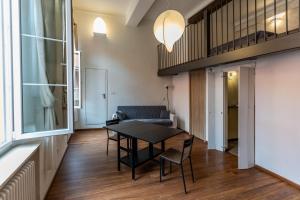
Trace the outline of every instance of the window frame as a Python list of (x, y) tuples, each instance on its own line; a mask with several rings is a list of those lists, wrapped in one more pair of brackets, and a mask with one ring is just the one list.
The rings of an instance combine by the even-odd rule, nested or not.
[(13, 86), (13, 91), (14, 99), (13, 104), (14, 112), (13, 119), (14, 123), (13, 140), (19, 140), (28, 139), (51, 136), (69, 134), (74, 132), (73, 115), (73, 51), (72, 14), (72, 0), (65, 0), (66, 18), (66, 44), (67, 48), (66, 51), (67, 59), (66, 57), (67, 73), (67, 120), (68, 128), (48, 131), (35, 132), (31, 133), (23, 133), (23, 113), (22, 106), (23, 108), (22, 91), (22, 77), (21, 54), (21, 37), (20, 14), (20, 10), (21, 0), (12, 0), (12, 27), (12, 37), (14, 38), (12, 42), (13, 50), (13, 55), (16, 56), (13, 63), (13, 73), (14, 77)]
[[(74, 109), (81, 109), (82, 105), (81, 83), (81, 51), (75, 50), (74, 51), (74, 60), (76, 59), (75, 53), (76, 54), (78, 59), (77, 62), (77, 66), (75, 65), (75, 61), (72, 62), (74, 62), (73, 70), (74, 88), (74, 102), (75, 100), (75, 89), (78, 89), (78, 105), (75, 105), (75, 101), (74, 104)], [(78, 88), (75, 88), (75, 73), (78, 72)]]
[(0, 114), (2, 115), (3, 124), (4, 138), (4, 142), (0, 144), (0, 154), (8, 149), (12, 145), (13, 137), (13, 130), (14, 124), (12, 118), (13, 114), (12, 101), (13, 103), (12, 88), (12, 43), (11, 45), (12, 38), (11, 33), (12, 35), (11, 10), (11, 1), (1, 1), (0, 4), (1, 15), (0, 18), (0, 31), (1, 29), (0, 38), (0, 60), (2, 67), (3, 73), (1, 78), (2, 86), (2, 92), (1, 96), (3, 97), (3, 110)]

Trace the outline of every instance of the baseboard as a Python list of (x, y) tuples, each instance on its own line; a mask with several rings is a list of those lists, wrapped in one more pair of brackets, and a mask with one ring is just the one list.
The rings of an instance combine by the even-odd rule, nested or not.
[(272, 176), (281, 180), (294, 187), (298, 189), (299, 191), (300, 189), (300, 185), (283, 177), (273, 172), (258, 165), (255, 165), (255, 168)]

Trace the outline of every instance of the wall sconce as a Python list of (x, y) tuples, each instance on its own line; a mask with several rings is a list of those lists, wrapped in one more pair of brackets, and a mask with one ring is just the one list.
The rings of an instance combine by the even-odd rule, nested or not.
[(228, 74), (228, 79), (231, 80), (235, 77), (237, 76), (237, 72), (235, 71), (229, 71)]
[(93, 26), (93, 30), (94, 36), (106, 36), (107, 32), (106, 25), (103, 19), (99, 17), (97, 17), (94, 21)]

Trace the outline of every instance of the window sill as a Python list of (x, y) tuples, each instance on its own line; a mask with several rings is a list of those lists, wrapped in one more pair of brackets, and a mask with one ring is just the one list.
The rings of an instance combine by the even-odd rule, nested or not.
[(0, 191), (4, 186), (15, 174), (28, 160), (31, 156), (35, 153), (39, 146), (39, 144), (31, 144), (29, 145), (21, 145), (13, 147), (12, 149), (8, 151), (0, 157)]

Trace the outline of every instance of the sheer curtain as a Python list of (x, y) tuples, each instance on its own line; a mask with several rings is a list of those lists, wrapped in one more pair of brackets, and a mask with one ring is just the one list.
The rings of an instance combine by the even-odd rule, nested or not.
[[(36, 52), (32, 52), (32, 57), (33, 63), (37, 63), (31, 67), (33, 71), (37, 72), (38, 83), (40, 84), (39, 89), (39, 94), (40, 102), (43, 107), (43, 122), (42, 127), (43, 125), (44, 130), (54, 130), (56, 127), (55, 111), (54, 108), (55, 98), (48, 84), (49, 84), (46, 72), (47, 71), (46, 64), (46, 57), (45, 46), (45, 40), (36, 38), (35, 42)], [(31, 33), (34, 35), (42, 37), (45, 37), (44, 30), (45, 25), (44, 22), (42, 3), (42, 0), (35, 0), (32, 4), (32, 8), (31, 17), (31, 22), (33, 22)]]
[[(56, 125), (55, 114), (54, 106), (55, 98), (50, 89), (48, 80), (46, 72), (46, 59), (45, 44), (45, 40), (41, 39), (36, 39), (36, 55), (35, 53), (37, 64), (35, 67), (38, 72), (39, 81), (41, 85), (39, 91), (40, 100), (43, 107), (44, 113), (44, 123), (43, 125), (45, 130), (54, 130)], [(33, 33), (37, 36), (45, 36), (44, 31), (44, 21), (42, 5), (42, 0), (35, 0), (33, 8), (33, 17), (34, 31)], [(44, 139), (45, 150), (44, 155), (46, 159), (44, 160), (45, 172), (52, 169), (53, 163), (53, 137), (48, 137)]]

